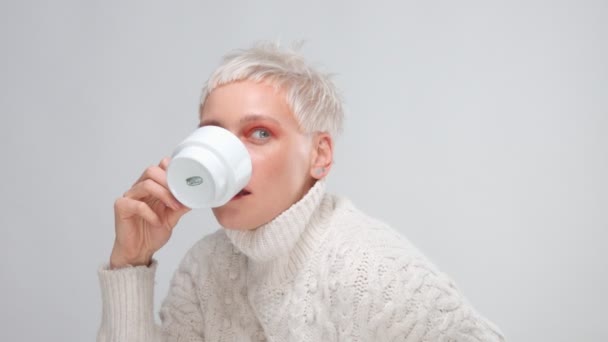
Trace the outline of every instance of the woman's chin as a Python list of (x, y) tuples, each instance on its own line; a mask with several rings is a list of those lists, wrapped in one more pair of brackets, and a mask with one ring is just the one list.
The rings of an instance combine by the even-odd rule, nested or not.
[(234, 230), (253, 230), (271, 221), (288, 207), (291, 203), (281, 203), (277, 201), (267, 201), (265, 205), (261, 206), (255, 201), (259, 199), (253, 195), (248, 195), (233, 199), (224, 205), (216, 208), (211, 209), (216, 219), (223, 228)]
[(223, 228), (233, 230), (252, 230), (260, 226), (262, 224), (258, 224), (251, 218), (245, 217), (242, 212), (240, 213), (237, 211), (227, 209), (229, 208), (220, 207), (212, 209), (212, 210), (216, 219)]
[(224, 223), (220, 222), (221, 226), (225, 229), (232, 230), (243, 230), (241, 231), (249, 230), (253, 230), (257, 228), (258, 227), (252, 226), (248, 226), (244, 224), (236, 224)]

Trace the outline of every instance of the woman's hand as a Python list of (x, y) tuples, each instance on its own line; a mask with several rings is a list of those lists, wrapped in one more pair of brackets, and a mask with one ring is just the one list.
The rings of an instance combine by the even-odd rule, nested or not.
[(115, 220), (115, 241), (110, 260), (110, 269), (118, 268), (128, 265), (149, 265), (154, 253), (167, 243), (175, 226), (181, 217), (191, 209), (179, 203), (170, 192), (168, 186), (166, 178), (166, 170), (169, 163), (169, 158), (164, 158), (159, 165), (149, 167), (128, 191), (122, 197), (117, 199), (114, 204)]

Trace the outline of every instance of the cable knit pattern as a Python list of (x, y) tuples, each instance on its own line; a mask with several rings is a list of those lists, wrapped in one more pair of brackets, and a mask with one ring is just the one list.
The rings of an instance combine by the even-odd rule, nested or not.
[(222, 229), (198, 241), (186, 255), (173, 276), (169, 292), (160, 309), (161, 327), (154, 326), (152, 304), (153, 286), (156, 261), (149, 267), (132, 267), (110, 271), (105, 264), (98, 271), (102, 291), (103, 313), (97, 341), (400, 341), (505, 341), (497, 327), (477, 313), (461, 294), (452, 280), (442, 273), (405, 238), (389, 226), (362, 213), (347, 200), (325, 192), (325, 181), (319, 181), (302, 199), (266, 225), (250, 231), (228, 230)]

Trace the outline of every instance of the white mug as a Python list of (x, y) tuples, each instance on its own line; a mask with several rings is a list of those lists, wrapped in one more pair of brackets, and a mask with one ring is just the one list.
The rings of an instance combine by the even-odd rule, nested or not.
[(227, 130), (217, 126), (203, 126), (191, 134), (175, 148), (167, 172), (167, 180), (169, 189), (176, 199), (189, 208), (210, 208), (222, 206), (228, 202), (247, 185), (251, 176), (252, 166), (248, 151), (240, 139)]

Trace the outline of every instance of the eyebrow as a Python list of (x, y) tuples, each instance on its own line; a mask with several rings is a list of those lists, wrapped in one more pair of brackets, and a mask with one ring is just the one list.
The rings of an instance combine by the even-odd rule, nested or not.
[[(280, 126), (282, 126), (280, 122), (274, 118), (266, 115), (256, 114), (248, 114), (239, 120), (239, 124), (245, 124), (250, 122), (255, 121), (263, 120), (270, 121)], [(205, 126), (216, 126), (224, 128), (226, 127), (219, 121), (217, 120), (204, 120), (199, 124), (199, 128)]]

